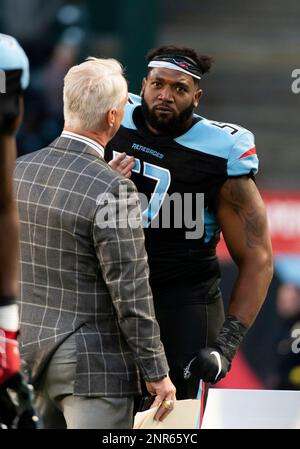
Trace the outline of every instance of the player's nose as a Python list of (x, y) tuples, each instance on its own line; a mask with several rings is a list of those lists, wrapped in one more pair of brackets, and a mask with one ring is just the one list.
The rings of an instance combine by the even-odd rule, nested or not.
[(172, 91), (172, 89), (168, 86), (164, 86), (161, 90), (159, 94), (159, 99), (162, 101), (166, 101), (170, 102), (174, 101), (174, 97)]

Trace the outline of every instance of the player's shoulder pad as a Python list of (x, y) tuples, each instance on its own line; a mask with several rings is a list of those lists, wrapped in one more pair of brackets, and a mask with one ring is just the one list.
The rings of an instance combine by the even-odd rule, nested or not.
[(141, 97), (138, 95), (132, 93), (128, 93), (128, 102), (131, 104), (140, 105), (141, 103)]
[(188, 148), (222, 158), (227, 160), (227, 172), (229, 176), (238, 176), (251, 173), (255, 174), (258, 169), (258, 160), (255, 147), (254, 136), (250, 131), (238, 125), (229, 123), (225, 123), (211, 120), (195, 115), (195, 117), (200, 119), (189, 131), (175, 140), (180, 144)]
[(131, 129), (137, 129), (134, 123), (133, 118), (133, 113), (136, 107), (140, 105), (141, 103), (141, 97), (137, 95), (130, 93), (128, 95), (128, 101), (125, 107), (124, 115), (123, 118), (122, 123), (121, 123), (123, 127)]

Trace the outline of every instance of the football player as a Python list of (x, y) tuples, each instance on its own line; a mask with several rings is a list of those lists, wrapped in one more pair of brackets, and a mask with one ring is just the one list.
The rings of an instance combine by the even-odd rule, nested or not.
[[(106, 160), (116, 169), (133, 180), (144, 199), (144, 229), (150, 269), (150, 282), (153, 292), (156, 315), (160, 326), (162, 339), (170, 367), (170, 376), (176, 387), (178, 399), (195, 398), (199, 392), (199, 380), (215, 384), (228, 373), (234, 356), (247, 331), (254, 321), (264, 301), (272, 275), (272, 253), (265, 208), (255, 183), (258, 161), (253, 134), (241, 126), (207, 119), (194, 113), (202, 95), (202, 80), (211, 68), (212, 58), (196, 53), (193, 49), (163, 46), (148, 53), (148, 73), (142, 84), (141, 97), (131, 95), (120, 130), (106, 148)], [(221, 230), (231, 255), (239, 270), (228, 309), (225, 315), (219, 285), (220, 273), (216, 250)]]
[[(19, 329), (18, 308), (16, 301), (18, 289), (18, 217), (14, 199), (12, 179), (16, 154), (16, 145), (15, 134), (22, 119), (23, 104), (22, 93), (29, 83), (29, 66), (27, 56), (16, 40), (11, 36), (0, 34), (0, 423), (1, 427), (35, 428), (37, 420), (31, 404), (32, 396), (32, 390), (26, 383), (21, 375), (20, 358), (17, 338)], [(16, 392), (16, 401), (12, 401), (8, 388)]]

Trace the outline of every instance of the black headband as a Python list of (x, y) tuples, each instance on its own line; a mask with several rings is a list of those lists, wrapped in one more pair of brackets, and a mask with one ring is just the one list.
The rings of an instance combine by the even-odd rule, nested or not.
[(154, 57), (147, 66), (151, 68), (156, 67), (163, 67), (175, 70), (178, 70), (188, 74), (198, 79), (201, 79), (202, 72), (193, 59), (186, 56), (179, 55), (173, 54), (163, 54)]

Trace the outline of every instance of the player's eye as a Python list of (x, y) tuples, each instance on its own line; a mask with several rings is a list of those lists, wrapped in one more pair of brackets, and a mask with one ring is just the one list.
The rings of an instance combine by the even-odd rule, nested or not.
[(156, 88), (160, 88), (162, 84), (160, 84), (162, 83), (158, 81), (154, 81), (152, 84), (152, 86)]
[(177, 86), (176, 90), (177, 90), (178, 93), (182, 93), (187, 92), (187, 89), (185, 87), (181, 86)]

